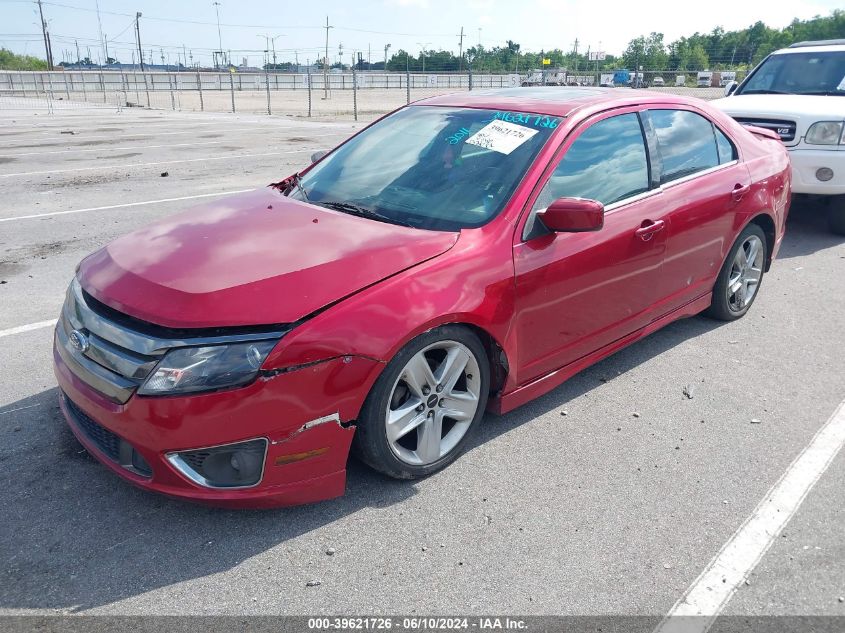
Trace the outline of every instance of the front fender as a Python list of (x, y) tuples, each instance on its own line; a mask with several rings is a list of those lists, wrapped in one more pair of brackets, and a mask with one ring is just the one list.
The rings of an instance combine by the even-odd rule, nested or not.
[(364, 357), (385, 363), (391, 359), (402, 346), (423, 332), (446, 323), (468, 323), (484, 330), (507, 352), (514, 304), (514, 291), (512, 250), (507, 231), (498, 235), (483, 229), (464, 230), (455, 247), (442, 255), (380, 282), (344, 300), (305, 322), (286, 335), (265, 362), (265, 369), (292, 367), (341, 356)]

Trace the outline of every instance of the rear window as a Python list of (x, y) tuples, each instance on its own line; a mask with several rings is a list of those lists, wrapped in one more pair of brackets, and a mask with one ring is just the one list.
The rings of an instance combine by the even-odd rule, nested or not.
[(693, 112), (682, 110), (648, 110), (658, 140), (659, 152), (662, 162), (661, 184), (669, 182), (718, 166), (722, 161), (718, 150), (713, 126), (709, 120)]

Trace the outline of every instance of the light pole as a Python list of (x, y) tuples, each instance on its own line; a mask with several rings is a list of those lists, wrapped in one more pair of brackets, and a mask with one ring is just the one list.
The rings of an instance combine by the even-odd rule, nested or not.
[(266, 67), (269, 63), (268, 59), (269, 47), (269, 36), (265, 35), (257, 34), (256, 37), (263, 37), (265, 40), (265, 49), (263, 49), (263, 55), (264, 53), (263, 62), (266, 71)]
[(387, 71), (387, 67), (388, 51), (391, 47), (391, 43), (389, 43), (385, 45), (384, 50), (384, 69), (382, 69), (386, 72)]
[(422, 71), (424, 74), (425, 70), (425, 56), (426, 46), (431, 44), (431, 42), (427, 42), (421, 43), (422, 42), (417, 42), (417, 44), (421, 47), (422, 67)]
[[(220, 26), (219, 11), (220, 2), (216, 0), (212, 3), (215, 8), (217, 22), (218, 38), (219, 47), (218, 52), (222, 60), (223, 55), (222, 42), (222, 38)], [(216, 67), (219, 68), (219, 61), (217, 61), (217, 57), (215, 56), (216, 63)]]
[(329, 63), (328, 52), (329, 34), (329, 30), (334, 27), (329, 25), (329, 19), (327, 15), (325, 28), (326, 30), (325, 55), (323, 66), (324, 74), (324, 99), (328, 99), (328, 67)]

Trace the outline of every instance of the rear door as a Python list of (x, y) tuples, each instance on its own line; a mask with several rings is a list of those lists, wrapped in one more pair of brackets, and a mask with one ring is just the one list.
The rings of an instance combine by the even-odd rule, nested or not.
[(661, 189), (667, 229), (666, 253), (660, 283), (662, 301), (661, 312), (666, 313), (711, 291), (730, 244), (737, 213), (750, 204), (750, 176), (744, 164), (738, 161), (737, 149), (731, 141), (710, 119), (692, 110), (676, 108), (649, 109), (643, 113), (646, 130), (656, 138), (653, 169)]

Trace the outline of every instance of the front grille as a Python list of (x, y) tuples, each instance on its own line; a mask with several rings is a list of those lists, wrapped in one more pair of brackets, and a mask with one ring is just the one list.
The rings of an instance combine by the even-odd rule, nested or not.
[(759, 127), (771, 130), (778, 134), (783, 142), (789, 142), (795, 140), (796, 128), (796, 124), (794, 121), (760, 118), (738, 117), (732, 117), (738, 122), (744, 125)]
[(99, 450), (111, 460), (129, 470), (146, 477), (151, 477), (152, 471), (145, 459), (127, 442), (95, 421), (73, 402), (66, 394), (62, 394), (67, 408), (77, 426), (89, 441), (96, 445)]

